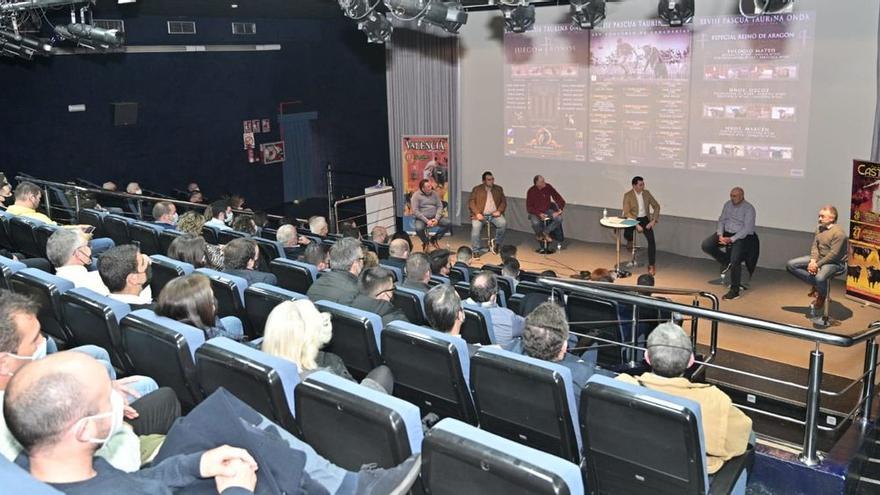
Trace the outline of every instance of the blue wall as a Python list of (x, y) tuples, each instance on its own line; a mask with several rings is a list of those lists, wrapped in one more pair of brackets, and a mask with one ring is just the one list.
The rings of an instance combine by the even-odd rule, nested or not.
[[(319, 111), (320, 155), (338, 169), (388, 177), (387, 118), (384, 47), (369, 46), (354, 24), (341, 16), (335, 20), (288, 20), (235, 19), (257, 23), (257, 36), (231, 36), (231, 19), (196, 19), (197, 36), (167, 36), (165, 17), (125, 18), (128, 44), (282, 44), (282, 51), (252, 52), (59, 56), (29, 62), (0, 59), (0, 169), (12, 177), (18, 171), (60, 180), (82, 177), (97, 182), (139, 180), (144, 188), (166, 191), (195, 179), (210, 198), (226, 192), (242, 193), (253, 207), (271, 207), (282, 201), (281, 165), (248, 165), (242, 142), (242, 120), (272, 118), (272, 134), (257, 134), (257, 143), (278, 140), (277, 112), (280, 102), (302, 100), (302, 110)], [(127, 128), (114, 126), (111, 102), (139, 102), (138, 124)], [(68, 104), (87, 104), (86, 113), (67, 113)], [(117, 18), (96, 13), (94, 18)]]

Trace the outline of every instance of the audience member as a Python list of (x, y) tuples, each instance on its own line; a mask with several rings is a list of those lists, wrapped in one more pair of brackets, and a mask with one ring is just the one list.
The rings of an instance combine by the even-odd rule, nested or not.
[(464, 268), (470, 268), (470, 264), (473, 258), (473, 251), (471, 247), (465, 245), (461, 245), (458, 249), (456, 253), (456, 259), (455, 266), (461, 266)]
[(432, 274), (445, 277), (449, 277), (449, 273), (451, 269), (452, 264), (450, 251), (446, 249), (436, 249), (429, 254), (431, 269)]
[(247, 281), (249, 285), (262, 282), (273, 285), (277, 285), (277, 279), (275, 275), (271, 273), (259, 271), (255, 269), (258, 265), (260, 253), (257, 243), (253, 240), (249, 238), (236, 238), (224, 246), (224, 267), (223, 272), (243, 278)]
[(392, 242), (397, 239), (401, 239), (405, 241), (407, 245), (407, 250), (406, 248), (407, 253), (412, 252), (413, 248), (412, 242), (408, 234), (401, 230), (402, 231), (397, 231), (392, 235), (391, 240)]
[(167, 252), (168, 257), (179, 261), (191, 264), (195, 268), (202, 268), (207, 267), (207, 244), (203, 237), (185, 234), (174, 239), (171, 243)]
[(389, 257), (381, 262), (384, 264), (402, 269), (404, 269), (411, 252), (408, 243), (403, 239), (393, 239), (389, 245)]
[(517, 246), (510, 244), (505, 244), (500, 247), (499, 253), (502, 263), (508, 259), (517, 257)]
[(46, 250), (48, 259), (55, 267), (56, 275), (73, 283), (75, 287), (84, 287), (102, 295), (108, 295), (109, 291), (101, 279), (98, 271), (89, 271), (87, 267), (91, 266), (92, 262), (91, 256), (92, 252), (86, 236), (82, 231), (74, 229), (58, 229), (47, 239)]
[(198, 328), (204, 332), (206, 339), (222, 336), (238, 341), (244, 340), (243, 326), (239, 318), (231, 317), (218, 318), (217, 313), (216, 300), (208, 277), (199, 273), (192, 273), (169, 281), (162, 290), (158, 298), (155, 313)]
[(197, 191), (201, 191), (199, 186), (196, 182), (192, 182), (188, 184), (187, 188), (187, 192), (192, 193)]
[(523, 350), (524, 354), (534, 358), (559, 364), (569, 369), (571, 373), (576, 405), (580, 403), (580, 394), (590, 377), (595, 373), (599, 372), (613, 377), (613, 373), (603, 371), (596, 368), (594, 362), (587, 362), (567, 352), (569, 343), (569, 325), (565, 315), (565, 310), (558, 305), (550, 302), (545, 302), (534, 309), (525, 320), (525, 326), (523, 334)]
[(355, 225), (345, 222), (340, 225), (339, 232), (342, 237), (348, 237), (360, 240), (361, 238), (361, 232)]
[(233, 230), (247, 234), (254, 237), (257, 233), (257, 226), (252, 215), (243, 215), (237, 215), (232, 223)]
[(286, 258), (295, 260), (304, 254), (306, 246), (309, 244), (307, 238), (299, 236), (295, 226), (288, 224), (280, 226), (276, 233), (276, 240), (282, 244)]
[(111, 191), (117, 191), (117, 186), (114, 182), (110, 181), (109, 181), (102, 183), (102, 187), (104, 190)]
[(205, 201), (203, 193), (200, 191), (194, 191), (190, 193), (188, 198), (189, 202), (194, 203), (201, 204)]
[[(452, 286), (448, 284), (439, 284), (428, 291), (425, 297), (425, 310), (428, 323), (432, 329), (461, 338), (461, 327), (466, 319), (459, 296)], [(473, 355), (480, 347), (479, 345), (467, 343), (469, 355)]]
[(360, 242), (351, 238), (342, 238), (331, 247), (329, 261), (331, 271), (325, 273), (312, 284), (307, 293), (308, 297), (313, 301), (326, 300), (350, 306), (358, 294), (358, 277), (363, 267), (363, 256)]
[(423, 252), (418, 252), (410, 254), (406, 261), (405, 270), (405, 279), (401, 286), (409, 289), (418, 290), (427, 293), (430, 289), (428, 282), (431, 276), (431, 267), (428, 255)]
[(377, 243), (382, 244), (387, 244), (389, 237), (386, 227), (380, 225), (376, 225), (371, 231), (370, 236), (371, 240)]
[(383, 326), (387, 326), (391, 322), (397, 320), (408, 321), (403, 311), (392, 304), (395, 286), (392, 272), (386, 268), (380, 267), (375, 267), (362, 270), (358, 280), (358, 294), (349, 306), (379, 315), (382, 319)]
[(364, 268), (371, 268), (379, 266), (379, 260), (378, 255), (374, 252), (369, 250), (364, 246), (363, 250), (364, 258)]
[[(268, 354), (286, 359), (296, 364), (302, 381), (315, 371), (325, 370), (344, 378), (354, 381), (342, 359), (337, 355), (320, 349), (332, 340), (331, 314), (320, 312), (311, 301), (302, 299), (295, 301), (286, 301), (279, 304), (271, 311), (267, 319), (261, 349)], [(367, 375), (361, 383), (375, 390), (390, 394), (393, 390), (393, 378), (387, 366), (380, 366)]]
[(154, 224), (166, 230), (175, 230), (178, 219), (178, 216), (175, 204), (168, 201), (159, 201), (153, 206), (152, 215), (154, 220)]
[[(194, 211), (189, 211), (180, 216), (177, 226), (178, 231), (205, 239), (202, 235), (202, 229), (206, 222), (204, 216)], [(205, 242), (205, 250), (207, 267), (218, 270), (222, 270), (224, 265), (224, 259), (222, 247)]]
[(211, 203), (210, 210), (211, 219), (204, 223), (204, 226), (211, 227), (220, 230), (231, 230), (231, 227), (227, 223), (227, 219), (231, 218), (232, 213), (228, 201), (220, 199)]
[(320, 273), (329, 269), (329, 247), (321, 243), (311, 243), (305, 248), (304, 261), (315, 266)]
[(494, 274), (487, 271), (481, 271), (472, 277), (470, 287), (470, 297), (464, 303), (477, 305), (488, 309), (491, 317), (496, 343), (506, 350), (517, 350), (520, 346), (525, 320), (509, 309), (501, 307), (497, 304), (498, 285)]
[(8, 183), (4, 183), (0, 188), (0, 206), (4, 211), (9, 205), (5, 204), (13, 194), (12, 191), (12, 186)]
[(722, 391), (710, 384), (690, 382), (684, 375), (686, 371), (695, 362), (690, 338), (685, 333), (682, 328), (672, 323), (664, 323), (655, 328), (648, 337), (646, 359), (653, 371), (635, 377), (625, 374), (618, 375), (618, 379), (669, 394), (695, 401), (700, 404), (708, 474), (714, 474), (721, 468), (724, 462), (745, 452), (751, 436), (752, 420), (732, 404), (732, 400)]
[(515, 292), (515, 283), (519, 280), (520, 270), (520, 265), (519, 261), (515, 258), (508, 258), (503, 262), (502, 267), (502, 276), (509, 278), (514, 284), (513, 288)]
[(322, 216), (314, 216), (309, 218), (309, 228), (311, 233), (323, 239), (327, 236), (329, 232), (329, 228), (326, 219)]
[(142, 195), (143, 193), (142, 189), (139, 184), (138, 182), (129, 182), (126, 187), (126, 193), (136, 195)]
[(141, 309), (153, 309), (152, 298), (148, 291), (151, 274), (151, 261), (149, 257), (141, 253), (136, 245), (123, 245), (111, 248), (98, 258), (98, 271), (103, 282), (110, 292), (109, 297), (128, 304), (132, 310)]

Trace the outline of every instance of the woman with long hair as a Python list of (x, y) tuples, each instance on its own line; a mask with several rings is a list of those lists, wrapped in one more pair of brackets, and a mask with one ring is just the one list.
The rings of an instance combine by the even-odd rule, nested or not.
[(199, 273), (195, 273), (176, 278), (167, 283), (160, 293), (155, 310), (156, 314), (199, 328), (205, 333), (206, 339), (222, 336), (241, 342), (244, 338), (242, 322), (237, 318), (233, 317), (218, 318), (215, 298), (208, 277)]

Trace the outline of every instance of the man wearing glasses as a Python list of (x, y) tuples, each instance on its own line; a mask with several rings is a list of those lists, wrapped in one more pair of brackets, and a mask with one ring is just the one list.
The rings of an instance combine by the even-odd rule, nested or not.
[(327, 300), (336, 303), (350, 306), (359, 293), (358, 288), (358, 277), (363, 269), (364, 257), (360, 242), (353, 238), (347, 237), (339, 240), (331, 247), (329, 259), (330, 271), (326, 272), (311, 285), (307, 293), (308, 298), (313, 301)]
[(359, 293), (351, 305), (356, 308), (379, 315), (382, 319), (383, 326), (387, 326), (391, 322), (397, 320), (408, 321), (403, 311), (392, 304), (395, 286), (392, 272), (380, 266), (366, 269), (361, 272), (358, 282)]

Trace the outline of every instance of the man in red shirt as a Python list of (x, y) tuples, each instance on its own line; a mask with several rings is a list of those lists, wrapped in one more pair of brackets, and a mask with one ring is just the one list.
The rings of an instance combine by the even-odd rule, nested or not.
[[(532, 227), (538, 241), (550, 241), (555, 240), (560, 243), (564, 240), (562, 229), (562, 217), (565, 201), (552, 185), (548, 184), (542, 175), (536, 175), (533, 180), (534, 185), (527, 191), (527, 210)], [(544, 221), (550, 219), (549, 223)]]

